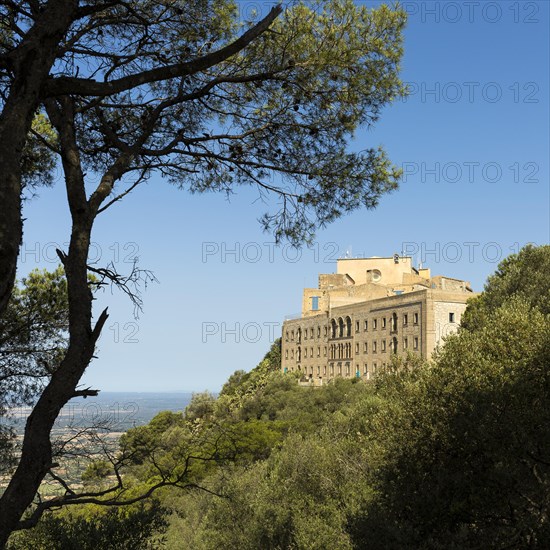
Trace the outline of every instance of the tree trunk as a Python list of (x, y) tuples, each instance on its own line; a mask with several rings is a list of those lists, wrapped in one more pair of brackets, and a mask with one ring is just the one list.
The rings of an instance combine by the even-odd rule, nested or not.
[(65, 35), (75, 16), (77, 5), (76, 0), (50, 0), (40, 16), (10, 56), (15, 76), (0, 118), (0, 316), (5, 311), (14, 285), (19, 248), (21, 244), (23, 227), (21, 212), (21, 197), (22, 189), (20, 165), (23, 148), (35, 114), (40, 102), (40, 93), (55, 60), (59, 44)]
[(18, 524), (25, 511), (31, 504), (44, 478), (52, 465), (52, 449), (50, 439), (51, 430), (61, 409), (74, 395), (76, 386), (93, 356), (95, 344), (107, 317), (106, 312), (101, 315), (94, 329), (91, 326), (92, 296), (87, 284), (87, 274), (86, 261), (90, 242), (91, 222), (73, 230), (69, 252), (64, 261), (68, 284), (70, 318), (70, 341), (67, 353), (60, 366), (55, 372), (27, 420), (19, 464), (5, 492), (0, 499), (0, 548), (4, 547), (10, 534), (17, 529)]
[(60, 135), (65, 180), (72, 219), (72, 230), (68, 254), (59, 253), (66, 272), (69, 307), (69, 344), (66, 355), (46, 386), (26, 423), (20, 460), (7, 488), (0, 500), (0, 548), (4, 547), (11, 533), (16, 530), (23, 515), (32, 502), (44, 478), (52, 466), (52, 449), (50, 439), (51, 431), (61, 409), (74, 395), (79, 381), (92, 358), (97, 340), (107, 317), (106, 311), (100, 316), (96, 326), (92, 330), (92, 294), (88, 286), (87, 261), (95, 213), (87, 202), (83, 176), (78, 152), (75, 148), (73, 116), (70, 99), (64, 98), (59, 102), (65, 109), (50, 102), (49, 114)]

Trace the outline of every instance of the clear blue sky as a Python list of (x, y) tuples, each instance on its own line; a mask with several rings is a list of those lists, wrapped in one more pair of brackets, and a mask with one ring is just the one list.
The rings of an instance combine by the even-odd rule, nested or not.
[[(221, 195), (190, 196), (157, 178), (102, 215), (95, 226), (93, 255), (118, 263), (119, 270), (131, 267), (124, 262), (138, 254), (141, 266), (153, 270), (161, 283), (150, 286), (144, 296), (145, 310), (138, 321), (133, 318), (131, 304), (121, 295), (107, 291), (98, 301), (97, 308), (109, 305), (111, 317), (100, 343), (99, 357), (89, 368), (83, 382), (106, 391), (133, 391), (218, 390), (233, 370), (254, 368), (269, 347), (273, 336), (278, 336), (284, 316), (300, 311), (302, 287), (316, 285), (318, 272), (334, 272), (336, 258), (350, 249), (353, 255), (384, 256), (407, 251), (435, 272), (466, 279), (478, 290), (502, 258), (527, 242), (548, 243), (550, 239), (549, 154), (549, 3), (545, 1), (478, 2), (402, 2), (410, 15), (406, 35), (402, 77), (411, 84), (412, 97), (386, 109), (374, 131), (360, 131), (351, 147), (384, 145), (393, 161), (406, 170), (400, 191), (384, 198), (376, 211), (359, 211), (318, 232), (315, 246), (297, 253), (288, 246), (275, 248), (256, 220), (264, 210), (252, 191), (238, 193), (229, 202)], [(55, 267), (54, 243), (66, 243), (71, 229), (62, 185), (57, 185), (26, 205), (24, 243), (19, 272), (22, 276), (36, 265)], [(269, 2), (259, 2), (260, 11), (269, 7)]]

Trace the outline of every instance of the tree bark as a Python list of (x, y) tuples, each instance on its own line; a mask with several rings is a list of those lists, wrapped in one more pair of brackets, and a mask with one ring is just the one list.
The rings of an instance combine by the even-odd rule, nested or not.
[(22, 205), (21, 200), (22, 187), (20, 166), (23, 148), (36, 110), (40, 102), (40, 94), (52, 66), (55, 60), (59, 44), (74, 19), (78, 3), (74, 0), (50, 0), (33, 27), (29, 30), (20, 43), (7, 57), (14, 74), (14, 79), (0, 117), (0, 316), (5, 311), (14, 285), (18, 254), (22, 239), (23, 226), (21, 214)]

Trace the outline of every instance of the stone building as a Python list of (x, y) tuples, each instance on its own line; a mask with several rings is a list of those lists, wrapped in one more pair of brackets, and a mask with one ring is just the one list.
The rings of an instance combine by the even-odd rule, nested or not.
[(335, 274), (320, 274), (318, 288), (304, 288), (301, 314), (284, 320), (282, 334), (282, 368), (284, 372), (298, 371), (303, 373), (302, 379), (319, 386), (337, 376), (368, 379), (389, 362), (391, 354), (417, 353), (428, 359), (444, 336), (457, 329), (469, 298), (475, 295), (467, 281), (441, 276), (432, 277), (429, 269), (414, 269), (411, 258), (396, 255), (390, 258), (339, 259)]

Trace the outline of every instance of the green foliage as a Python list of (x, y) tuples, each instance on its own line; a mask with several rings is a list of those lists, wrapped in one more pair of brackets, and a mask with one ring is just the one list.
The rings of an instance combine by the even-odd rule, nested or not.
[[(390, 162), (384, 149), (375, 144), (361, 151), (350, 151), (348, 143), (359, 127), (375, 125), (383, 108), (407, 93), (399, 75), (406, 12), (398, 6), (369, 8), (348, 0), (289, 3), (268, 29), (232, 56), (221, 55), (205, 70), (193, 69), (187, 74), (152, 82), (141, 82), (139, 88), (111, 94), (104, 102), (93, 100), (93, 109), (88, 108), (84, 92), (76, 116), (78, 143), (85, 168), (103, 173), (128, 146), (137, 151), (125, 172), (142, 172), (147, 178), (156, 167), (171, 183), (195, 193), (217, 191), (227, 193), (241, 186), (256, 186), (261, 193), (274, 195), (275, 206), (261, 218), (262, 225), (279, 239), (287, 238), (298, 246), (311, 239), (314, 230), (359, 207), (375, 208), (383, 195), (396, 189), (402, 170)], [(164, 67), (201, 58), (211, 52), (218, 51), (245, 33), (254, 23), (240, 20), (239, 4), (229, 0), (197, 0), (185, 1), (133, 2), (131, 14), (118, 3), (96, 15), (89, 32), (85, 32), (70, 45), (80, 51), (95, 51), (88, 78), (96, 79), (95, 66), (112, 81), (138, 71)], [(120, 51), (132, 51), (132, 63), (120, 59)], [(267, 12), (256, 15), (256, 24)]]
[[(3, 421), (0, 425), (0, 473), (12, 467), (12, 438), (9, 409), (18, 406), (32, 405), (39, 394), (59, 365), (65, 354), (68, 343), (69, 314), (67, 288), (64, 269), (60, 266), (53, 271), (34, 269), (14, 289), (5, 314), (0, 319), (0, 417)], [(96, 288), (97, 279), (90, 274), (89, 282), (91, 289)]]
[(216, 399), (214, 395), (209, 392), (203, 392), (199, 393), (193, 393), (191, 401), (187, 406), (184, 413), (185, 419), (189, 421), (204, 420), (211, 418), (214, 412), (214, 408)]
[(544, 518), (548, 512), (547, 486), (550, 481), (550, 468), (545, 458), (550, 451), (550, 320), (516, 297), (489, 316), (484, 327), (476, 332), (464, 331), (449, 338), (433, 366), (418, 371), (415, 377), (405, 377), (398, 386), (392, 379), (389, 398), (372, 421), (373, 437), (381, 450), (380, 464), (372, 481), (379, 495), (378, 500), (353, 521), (354, 539), (359, 546), (369, 540), (369, 548), (508, 548), (543, 548), (548, 547), (550, 532)]
[(165, 511), (158, 502), (153, 500), (145, 504), (136, 505), (127, 509), (114, 508), (99, 510), (93, 507), (81, 507), (77, 510), (67, 510), (57, 514), (46, 514), (34, 529), (13, 534), (8, 544), (8, 550), (115, 550), (156, 549), (162, 547), (162, 540), (158, 535), (166, 528)]
[(58, 267), (54, 272), (34, 270), (15, 287), (6, 312), (0, 319), (0, 415), (3, 421), (0, 425), (0, 473), (13, 467), (12, 454), (13, 435), (10, 429), (9, 408), (30, 404), (54, 371), (66, 349), (68, 329), (68, 307), (66, 282), (62, 268)]
[(33, 120), (31, 131), (26, 142), (22, 157), (22, 167), (23, 181), (25, 185), (35, 186), (42, 185), (51, 185), (53, 182), (53, 174), (56, 162), (56, 153), (58, 137), (55, 131), (44, 114), (38, 113)]
[(103, 460), (98, 460), (91, 463), (84, 472), (81, 477), (84, 484), (92, 484), (103, 481), (105, 478), (113, 473), (113, 469), (111, 464)]
[(218, 399), (216, 408), (220, 416), (225, 416), (241, 409), (244, 402), (262, 390), (266, 385), (274, 373), (279, 373), (281, 366), (281, 338), (275, 340), (270, 349), (258, 365), (248, 373), (241, 370), (235, 372), (224, 385), (221, 391)]
[(34, 270), (23, 280), (21, 288), (15, 288), (7, 311), (0, 321), (0, 367), (3, 377), (7, 376), (14, 377), (26, 373), (31, 376), (50, 374), (54, 369), (67, 344), (68, 312), (67, 287), (63, 269), (59, 267), (53, 272)]
[(520, 297), (533, 307), (546, 314), (550, 314), (550, 245), (546, 245), (537, 247), (528, 245), (515, 254), (509, 256), (500, 263), (496, 272), (489, 277), (482, 294), (471, 301), (462, 319), (462, 327), (472, 330), (479, 329), (485, 322), (485, 318), (514, 296)]

